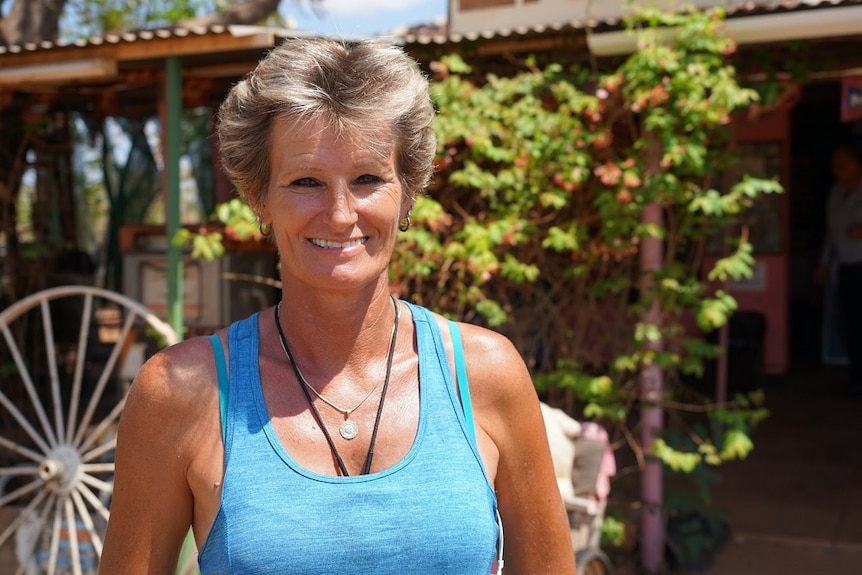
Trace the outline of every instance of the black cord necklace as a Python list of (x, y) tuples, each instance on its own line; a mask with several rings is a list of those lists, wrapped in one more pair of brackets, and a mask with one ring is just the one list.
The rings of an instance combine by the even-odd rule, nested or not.
[[(293, 369), (300, 386), (325, 437), (342, 475), (349, 476), (347, 469), (321, 416), (309, 391), (310, 385), (305, 379), (298, 367), (289, 349), (285, 335), (280, 322), (280, 301), (275, 310), (275, 321), (282, 347)], [(376, 440), (386, 394), (390, 380), (397, 336), (400, 313), (399, 307), (396, 299), (390, 295), (395, 311), (395, 318), (389, 350), (385, 377), (369, 447), (361, 474), (366, 475), (370, 473)]]

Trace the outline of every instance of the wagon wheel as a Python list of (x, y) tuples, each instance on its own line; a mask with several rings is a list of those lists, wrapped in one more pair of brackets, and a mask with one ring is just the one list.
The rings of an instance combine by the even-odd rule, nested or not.
[[(114, 466), (115, 428), (125, 403), (125, 392), (115, 385), (120, 361), (128, 354), (130, 344), (145, 342), (145, 331), (162, 341), (149, 337), (152, 346), (176, 343), (177, 337), (173, 329), (140, 303), (120, 294), (90, 286), (63, 286), (45, 290), (26, 297), (0, 312), (0, 326), (7, 353), (0, 362), (0, 478), (0, 509), (10, 520), (5, 526), (0, 525), (0, 546), (14, 535), (20, 561), (19, 575), (36, 566), (40, 573), (81, 575), (96, 570), (107, 518)], [(111, 326), (97, 319), (107, 315), (117, 320)]]

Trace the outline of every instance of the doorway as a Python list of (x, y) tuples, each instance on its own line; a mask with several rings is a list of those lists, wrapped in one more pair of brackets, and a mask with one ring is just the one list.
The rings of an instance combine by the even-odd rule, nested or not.
[(790, 332), (790, 370), (808, 370), (821, 365), (821, 341), (823, 314), (823, 289), (814, 280), (816, 269), (820, 261), (824, 238), (827, 197), (834, 181), (831, 172), (831, 155), (835, 145), (853, 134), (854, 124), (840, 122), (841, 88), (840, 81), (810, 83), (803, 90), (802, 97), (791, 112), (791, 144), (790, 185), (787, 191), (790, 211), (789, 266)]

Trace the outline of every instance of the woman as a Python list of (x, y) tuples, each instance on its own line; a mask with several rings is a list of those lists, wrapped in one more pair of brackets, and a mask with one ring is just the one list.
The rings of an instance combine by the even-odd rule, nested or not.
[[(399, 229), (408, 226), (412, 201), (429, 182), (435, 148), (428, 85), (415, 63), (398, 48), (369, 42), (342, 43), (321, 39), (289, 40), (269, 54), (248, 77), (233, 88), (220, 109), (219, 138), (225, 171), (274, 239), (282, 262), (283, 295), (280, 304), (220, 331), (216, 343), (196, 337), (159, 353), (144, 365), (132, 387), (118, 433), (114, 496), (100, 573), (172, 573), (183, 538), (192, 525), (202, 573), (369, 573), (486, 575), (492, 570), (498, 541), (497, 511), (505, 528), (506, 574), (574, 573), (567, 520), (556, 485), (539, 404), (527, 370), (511, 343), (499, 335), (475, 326), (461, 325), (469, 393), (459, 396), (450, 371), (456, 349), (446, 320), (389, 296), (388, 267)], [(217, 366), (220, 349), (227, 355), (226, 379)], [(222, 405), (217, 380), (228, 387)]]

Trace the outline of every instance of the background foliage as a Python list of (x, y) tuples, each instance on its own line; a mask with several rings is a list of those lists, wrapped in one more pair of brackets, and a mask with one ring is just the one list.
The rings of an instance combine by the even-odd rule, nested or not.
[[(648, 9), (629, 22), (639, 37), (639, 50), (609, 74), (598, 75), (553, 64), (540, 69), (530, 60), (512, 77), (478, 76), (456, 55), (438, 62), (433, 94), (440, 111), (437, 126), (440, 143), (437, 186), (414, 207), (415, 227), (408, 232), (392, 267), (393, 283), (408, 297), (445, 312), (494, 327), (513, 339), (532, 369), (536, 384), (549, 398), (580, 409), (585, 416), (613, 420), (625, 426), (637, 400), (636, 378), (643, 365), (660, 364), (669, 382), (667, 401), (708, 402), (681, 385), (686, 376), (703, 376), (703, 360), (715, 357), (719, 349), (705, 340), (704, 333), (723, 326), (736, 306), (733, 298), (719, 287), (724, 280), (750, 276), (753, 257), (746, 230), (735, 236), (728, 232), (759, 194), (780, 192), (779, 182), (748, 177), (732, 182), (723, 176), (733, 161), (731, 116), (756, 100), (756, 93), (740, 86), (728, 58), (735, 45), (722, 31), (722, 11), (669, 14)], [(691, 471), (697, 464), (744, 456), (751, 447), (746, 438), (750, 424), (765, 414), (744, 402), (711, 411), (723, 423), (719, 437), (692, 437), (692, 451), (682, 453), (661, 442), (659, 455), (672, 467)], [(651, 282), (644, 283), (639, 259), (641, 242), (650, 236), (664, 241), (664, 263)], [(641, 322), (645, 309), (657, 299), (664, 313), (661, 325)], [(662, 208), (664, 225), (644, 222), (643, 207), (657, 202)], [(704, 267), (708, 241), (717, 238), (721, 257), (711, 269)], [(664, 340), (664, 351), (648, 350), (646, 342)], [(658, 30), (673, 29), (671, 37)]]

